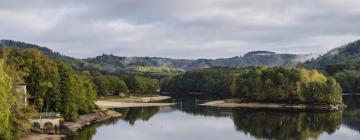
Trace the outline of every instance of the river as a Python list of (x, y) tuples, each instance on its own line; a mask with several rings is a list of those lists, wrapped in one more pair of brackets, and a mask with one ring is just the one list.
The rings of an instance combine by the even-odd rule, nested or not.
[(201, 102), (189, 99), (175, 100), (180, 104), (170, 107), (144, 107), (115, 109), (123, 114), (123, 117), (107, 121), (103, 123), (86, 128), (72, 138), (76, 140), (116, 140), (120, 139), (135, 140), (202, 140), (200, 139), (212, 140), (227, 139), (225, 140), (270, 139), (311, 139), (336, 140), (340, 139), (345, 140), (358, 140), (360, 136), (360, 96), (344, 96), (344, 101), (348, 106), (343, 112), (308, 112), (290, 111), (268, 110), (244, 109), (231, 109), (212, 107), (197, 106), (196, 104)]

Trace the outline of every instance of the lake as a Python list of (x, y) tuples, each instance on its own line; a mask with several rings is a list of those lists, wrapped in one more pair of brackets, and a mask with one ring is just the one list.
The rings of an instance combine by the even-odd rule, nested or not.
[(336, 140), (340, 139), (345, 140), (356, 140), (360, 139), (360, 96), (344, 96), (344, 102), (349, 106), (342, 112), (308, 112), (290, 111), (268, 110), (244, 109), (234, 109), (197, 106), (195, 100), (190, 99), (176, 100), (180, 104), (170, 107), (151, 107), (115, 109), (123, 114), (123, 117), (111, 120), (105, 122), (85, 129), (73, 138), (76, 140), (85, 140), (89, 139), (96, 140), (116, 140), (120, 139), (135, 140), (197, 140), (201, 139), (212, 140), (224, 139), (228, 140), (267, 139), (313, 139)]

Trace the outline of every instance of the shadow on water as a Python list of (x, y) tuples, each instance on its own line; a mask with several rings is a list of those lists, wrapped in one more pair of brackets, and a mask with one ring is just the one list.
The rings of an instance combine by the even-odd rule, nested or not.
[(232, 117), (237, 130), (261, 139), (299, 139), (318, 138), (322, 133), (326, 133), (331, 134), (335, 132), (341, 125), (341, 112), (320, 113), (310, 112), (290, 112), (261, 110), (239, 109), (234, 109)]
[(349, 106), (344, 110), (343, 117), (343, 123), (350, 128), (356, 130), (360, 133), (360, 96), (343, 96), (343, 98), (344, 102)]
[(147, 121), (153, 116), (160, 111), (160, 107), (135, 107), (133, 108), (129, 108), (115, 109), (115, 111), (120, 112), (122, 115), (122, 119), (128, 122), (130, 123), (128, 124), (134, 125), (137, 120), (140, 120)]
[[(86, 140), (91, 139), (96, 133), (96, 129), (101, 126), (116, 125), (120, 121), (128, 122), (131, 126), (136, 125), (137, 120), (148, 121), (157, 114), (165, 116), (168, 113), (179, 111), (193, 117), (210, 117), (231, 119), (235, 127), (234, 129), (239, 133), (251, 136), (257, 139), (307, 139), (312, 138), (317, 139), (323, 134), (328, 134), (330, 135), (334, 133), (343, 125), (347, 126), (350, 128), (359, 132), (360, 128), (360, 96), (355, 97), (349, 96), (344, 96), (344, 102), (349, 106), (342, 112), (311, 112), (268, 110), (246, 109), (237, 109), (223, 108), (199, 106), (201, 102), (197, 98), (196, 101), (192, 99), (175, 100), (178, 104), (172, 107), (142, 107), (132, 108), (114, 109), (124, 115), (121, 118), (110, 120), (100, 124), (92, 126), (83, 130), (73, 138), (76, 140)], [(174, 118), (174, 123), (183, 123), (181, 122), (176, 122), (178, 118)]]

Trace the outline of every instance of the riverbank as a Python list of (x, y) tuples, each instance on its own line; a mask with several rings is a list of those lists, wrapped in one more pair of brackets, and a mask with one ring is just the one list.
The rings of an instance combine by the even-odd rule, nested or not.
[(315, 110), (334, 111), (341, 110), (347, 106), (345, 105), (340, 105), (320, 104), (310, 104), (312, 105), (304, 104), (296, 104), (276, 103), (263, 103), (253, 102), (243, 103), (231, 102), (227, 102), (224, 100), (219, 100), (215, 101), (207, 102), (199, 105), (206, 106), (218, 107), (233, 108), (248, 108), (267, 109), (281, 109), (300, 110)]
[(104, 110), (102, 111), (101, 111), (93, 113), (82, 115), (75, 121), (73, 122), (64, 122), (62, 125), (66, 127), (68, 129), (73, 132), (75, 132), (91, 125), (102, 122), (109, 119), (118, 117), (122, 116), (120, 115), (122, 114), (115, 111), (109, 110)]
[(24, 136), (18, 139), (19, 140), (64, 140), (66, 137), (66, 135), (57, 135), (43, 134), (31, 133), (29, 134)]
[(95, 104), (101, 108), (119, 108), (136, 107), (142, 107), (159, 106), (171, 106), (176, 104), (174, 103), (130, 103), (124, 102), (108, 101), (96, 101), (96, 103)]
[(100, 108), (108, 109), (111, 108), (118, 108), (137, 107), (141, 107), (160, 106), (171, 106), (176, 104), (174, 103), (158, 103), (158, 102), (170, 99), (172, 97), (168, 96), (152, 95), (154, 96), (133, 96), (121, 98), (122, 97), (107, 97), (101, 98), (97, 101), (94, 103)]
[(152, 95), (153, 96), (145, 95), (134, 95), (136, 96), (122, 97), (116, 96), (102, 97), (97, 100), (100, 101), (107, 101), (116, 102), (133, 103), (143, 103), (158, 102), (170, 99), (171, 98), (170, 96)]
[(102, 110), (97, 112), (81, 115), (79, 117), (76, 121), (70, 122), (71, 121), (66, 121), (61, 124), (61, 126), (63, 130), (60, 134), (42, 134), (31, 132), (30, 133), (25, 135), (18, 139), (19, 140), (62, 140), (66, 139), (67, 135), (71, 135), (75, 132), (87, 127), (107, 120), (113, 118), (120, 117), (121, 115), (122, 114), (115, 111), (109, 110)]

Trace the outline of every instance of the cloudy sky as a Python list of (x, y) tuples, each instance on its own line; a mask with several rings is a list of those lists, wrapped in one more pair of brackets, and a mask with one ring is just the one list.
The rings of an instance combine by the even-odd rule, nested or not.
[(96, 56), (104, 53), (122, 56), (157, 56), (175, 58), (212, 58), (240, 56), (249, 51), (258, 50), (267, 50), (282, 53), (324, 53), (333, 48), (360, 38), (360, 0), (81, 0), (0, 0), (0, 38), (17, 40), (41, 45), (71, 56), (81, 58)]

